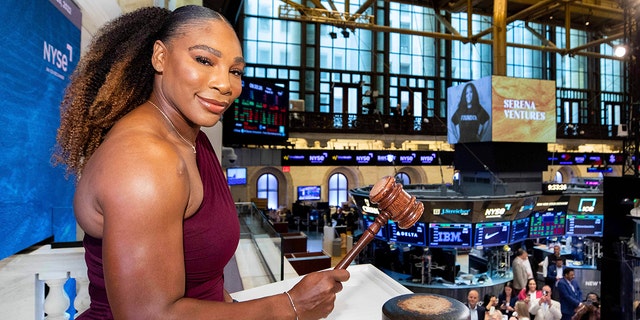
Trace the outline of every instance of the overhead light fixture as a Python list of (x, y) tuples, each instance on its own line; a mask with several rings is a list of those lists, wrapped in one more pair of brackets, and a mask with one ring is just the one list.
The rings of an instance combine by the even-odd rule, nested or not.
[(349, 32), (346, 30), (345, 30), (341, 31), (341, 32), (344, 38), (349, 38)]
[(330, 35), (331, 39), (336, 39), (337, 37), (337, 33), (335, 32), (329, 32), (329, 37)]
[(614, 56), (619, 57), (623, 57), (627, 54), (627, 50), (626, 46), (622, 45), (617, 45), (615, 46), (614, 47)]

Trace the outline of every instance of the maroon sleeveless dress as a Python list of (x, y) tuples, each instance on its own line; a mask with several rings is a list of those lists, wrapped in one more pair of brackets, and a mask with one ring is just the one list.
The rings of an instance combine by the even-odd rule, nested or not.
[[(223, 292), (224, 286), (223, 271), (225, 266), (235, 253), (239, 240), (239, 224), (234, 201), (214, 151), (206, 135), (201, 131), (196, 139), (197, 163), (203, 185), (203, 200), (201, 206), (195, 214), (184, 221), (184, 250), (186, 278), (185, 283), (185, 297), (214, 301), (223, 301)], [(90, 308), (77, 318), (82, 320), (91, 319), (113, 319), (106, 293), (102, 263), (102, 239), (97, 239), (85, 234), (83, 242), (85, 250), (85, 259), (88, 267), (89, 289), (91, 300)]]

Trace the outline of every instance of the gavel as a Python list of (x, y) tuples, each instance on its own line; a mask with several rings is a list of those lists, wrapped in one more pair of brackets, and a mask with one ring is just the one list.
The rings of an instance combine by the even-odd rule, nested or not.
[(403, 189), (401, 184), (395, 182), (394, 178), (390, 176), (385, 176), (376, 183), (369, 192), (369, 197), (372, 202), (378, 204), (379, 213), (375, 220), (363, 234), (356, 244), (335, 267), (334, 269), (346, 269), (357, 255), (369, 244), (374, 237), (379, 231), (381, 227), (385, 225), (389, 219), (394, 220), (401, 229), (407, 229), (414, 225), (420, 218), (424, 210), (424, 206), (421, 201), (417, 201), (415, 196), (411, 196)]

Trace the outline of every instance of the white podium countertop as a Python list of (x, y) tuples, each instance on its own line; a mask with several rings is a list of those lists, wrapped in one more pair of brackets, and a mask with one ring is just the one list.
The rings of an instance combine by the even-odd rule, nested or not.
[[(337, 294), (334, 311), (325, 319), (364, 319), (369, 320), (382, 318), (382, 307), (385, 302), (394, 297), (400, 295), (414, 293), (382, 272), (371, 264), (364, 264), (362, 265), (350, 265), (347, 270), (350, 272), (350, 278), (347, 282), (343, 283), (343, 290)], [(235, 300), (244, 301), (281, 293), (288, 290), (294, 286), (303, 276), (285, 280), (233, 293), (231, 295)]]

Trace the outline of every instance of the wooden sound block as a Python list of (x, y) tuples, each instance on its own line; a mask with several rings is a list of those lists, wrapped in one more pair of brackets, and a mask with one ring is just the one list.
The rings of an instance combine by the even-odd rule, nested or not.
[(461, 302), (452, 298), (435, 294), (419, 293), (401, 295), (388, 300), (382, 307), (382, 320), (465, 320), (469, 318), (469, 309)]

